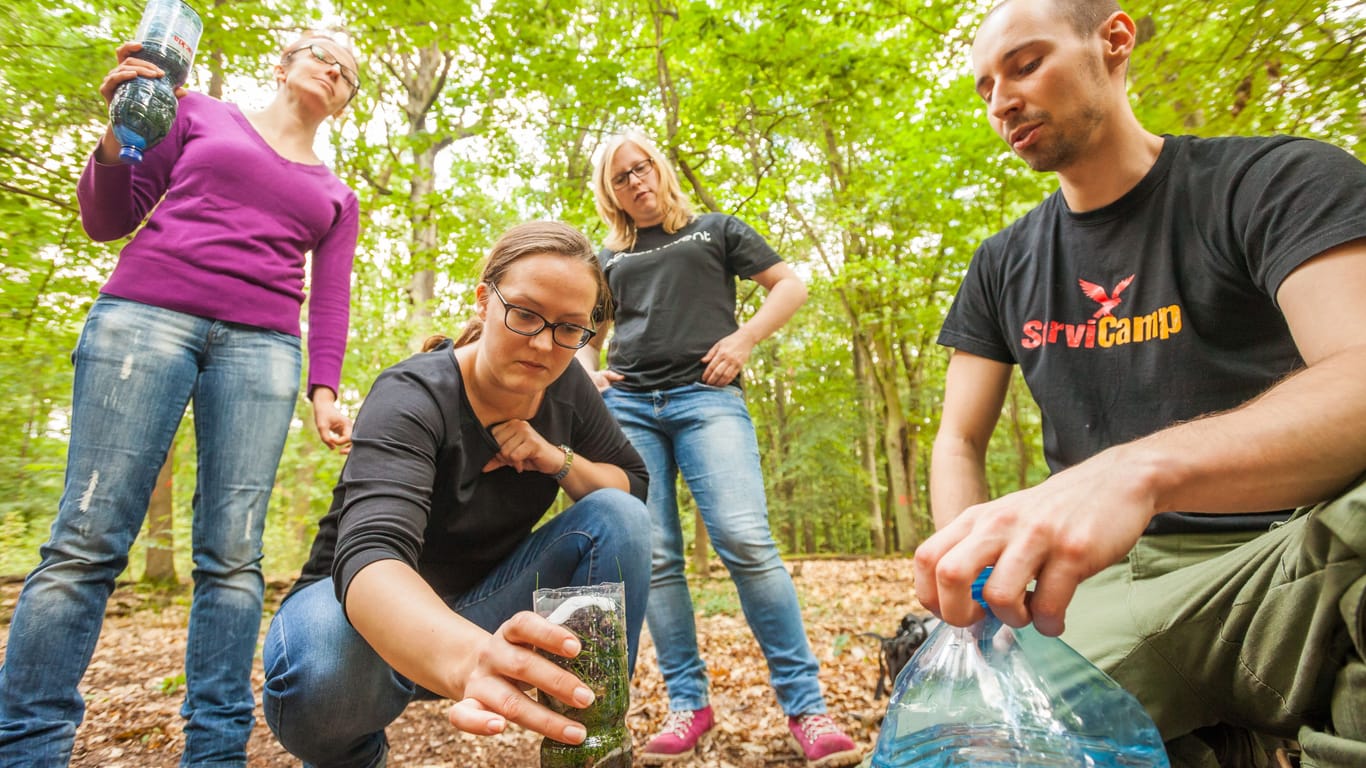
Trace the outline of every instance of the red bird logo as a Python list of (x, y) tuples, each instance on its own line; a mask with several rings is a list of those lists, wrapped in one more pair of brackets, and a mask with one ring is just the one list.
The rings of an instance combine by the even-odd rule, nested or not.
[(1119, 296), (1130, 284), (1136, 276), (1132, 274), (1119, 282), (1115, 287), (1112, 294), (1107, 294), (1103, 286), (1082, 279), (1078, 280), (1080, 287), (1087, 296), (1100, 304), (1100, 308), (1093, 314), (1093, 318), (1099, 318), (1110, 314), (1115, 307), (1121, 303)]

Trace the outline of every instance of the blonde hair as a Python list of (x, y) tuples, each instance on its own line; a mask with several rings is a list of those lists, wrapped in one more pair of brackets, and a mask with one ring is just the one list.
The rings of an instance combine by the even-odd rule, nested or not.
[(630, 130), (611, 136), (605, 144), (593, 171), (592, 183), (597, 211), (602, 219), (610, 228), (604, 245), (615, 252), (631, 248), (636, 244), (638, 228), (635, 222), (622, 208), (610, 181), (610, 170), (616, 154), (624, 145), (631, 144), (641, 150), (652, 162), (659, 181), (657, 196), (662, 207), (663, 218), (661, 223), (665, 232), (672, 234), (688, 224), (694, 217), (692, 206), (682, 191), (677, 175), (672, 166), (648, 137), (638, 131)]
[[(592, 272), (596, 286), (595, 301), (591, 316), (594, 326), (610, 318), (611, 302), (609, 289), (592, 246), (587, 237), (573, 227), (557, 221), (534, 221), (515, 226), (503, 234), (493, 246), (484, 263), (480, 279), (484, 283), (497, 284), (517, 261), (530, 256), (545, 254), (558, 255), (581, 262)], [(455, 342), (456, 348), (471, 343), (482, 337), (483, 323), (476, 314), (467, 324)], [(429, 351), (446, 339), (438, 334), (429, 338), (423, 343), (423, 351)]]

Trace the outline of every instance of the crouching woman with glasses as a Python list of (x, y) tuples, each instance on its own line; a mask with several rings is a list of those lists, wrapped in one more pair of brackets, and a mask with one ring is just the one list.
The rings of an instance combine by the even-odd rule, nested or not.
[[(474, 734), (498, 734), (509, 721), (565, 743), (581, 743), (585, 730), (524, 694), (534, 686), (577, 708), (592, 702), (590, 689), (534, 649), (572, 657), (580, 649), (572, 633), (529, 612), (534, 588), (625, 581), (629, 655), (633, 667), (648, 589), (650, 526), (644, 504), (648, 473), (581, 366), (570, 364), (608, 302), (608, 290), (588, 240), (572, 227), (552, 222), (534, 222), (511, 229), (494, 245), (475, 293), (477, 317), (454, 344), (438, 337), (425, 351), (388, 369), (377, 379), (356, 419), (352, 450), (300, 578), (272, 622), (264, 646), (266, 720), (285, 748), (311, 765), (380, 766), (388, 754), (384, 729), (416, 698), (444, 697), (458, 702), (447, 712), (452, 726)], [(562, 488), (574, 505), (533, 531)]]

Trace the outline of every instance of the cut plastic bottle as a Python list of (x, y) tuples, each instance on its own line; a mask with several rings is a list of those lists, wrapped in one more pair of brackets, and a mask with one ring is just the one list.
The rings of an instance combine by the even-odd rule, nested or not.
[(1015, 629), (1001, 623), (982, 599), (981, 590), (991, 568), (986, 569), (973, 586), (973, 597), (988, 610), (984, 619), (971, 626), (962, 628), (940, 623), (898, 676), (871, 762), (874, 768), (946, 768), (959, 766), (981, 768), (1075, 768), (1080, 765), (1101, 768), (1166, 768), (1170, 766), (1159, 731), (1137, 699), (1060, 639), (1044, 636), (1031, 626)]
[(533, 603), (537, 613), (575, 633), (581, 644), (580, 654), (571, 659), (543, 652), (545, 656), (571, 672), (593, 691), (595, 698), (592, 704), (582, 709), (573, 708), (544, 693), (538, 697), (550, 709), (583, 725), (588, 734), (581, 744), (569, 745), (547, 738), (543, 739), (540, 750), (540, 768), (629, 768), (632, 764), (632, 738), (625, 721), (629, 705), (629, 676), (625, 610), (625, 586), (621, 581), (587, 586), (537, 589), (533, 594)]

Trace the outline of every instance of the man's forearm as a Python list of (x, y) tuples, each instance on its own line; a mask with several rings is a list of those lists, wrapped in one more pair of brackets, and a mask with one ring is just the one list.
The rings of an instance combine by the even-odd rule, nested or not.
[(1179, 511), (1234, 513), (1284, 509), (1317, 502), (1333, 496), (1366, 470), (1366, 345), (1343, 349), (1277, 384), (1261, 396), (1236, 409), (1172, 427), (1113, 449), (1112, 461), (1146, 475), (1153, 490), (1156, 512)]
[(976, 458), (965, 450), (947, 448), (937, 439), (932, 456), (930, 478), (931, 506), (935, 529), (941, 528), (968, 507), (989, 500), (989, 493), (986, 481), (984, 461)]

